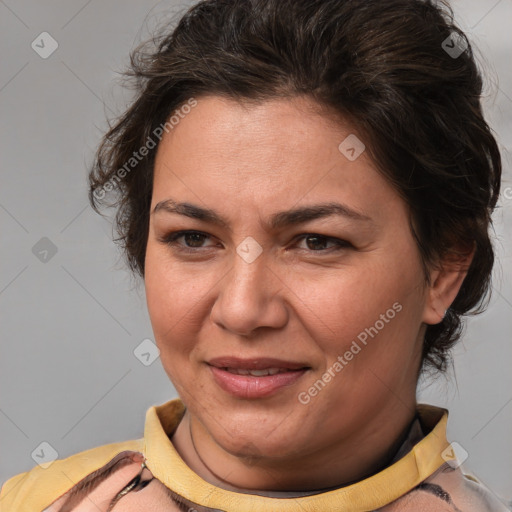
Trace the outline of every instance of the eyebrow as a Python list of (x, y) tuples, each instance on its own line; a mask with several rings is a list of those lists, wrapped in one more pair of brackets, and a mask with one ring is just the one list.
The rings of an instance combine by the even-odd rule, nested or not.
[[(373, 221), (370, 217), (345, 205), (334, 202), (330, 202), (313, 205), (305, 206), (273, 214), (270, 219), (269, 226), (273, 229), (278, 229), (304, 223), (310, 221), (335, 215), (344, 217), (358, 221)], [(229, 222), (217, 212), (212, 209), (202, 207), (186, 202), (182, 203), (169, 199), (158, 202), (151, 213), (153, 214), (164, 211), (168, 213), (173, 213), (196, 219), (229, 229)]]

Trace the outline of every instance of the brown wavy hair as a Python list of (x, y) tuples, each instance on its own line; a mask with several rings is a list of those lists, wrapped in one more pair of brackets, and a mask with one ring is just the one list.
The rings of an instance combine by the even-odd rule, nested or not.
[[(462, 334), (462, 315), (482, 311), (488, 300), (494, 255), (489, 235), (491, 216), (500, 192), (501, 159), (497, 143), (483, 115), (481, 106), (482, 78), (467, 37), (454, 23), (452, 10), (447, 3), (428, 0), (204, 0), (189, 9), (175, 26), (165, 25), (152, 40), (133, 50), (127, 75), (136, 88), (136, 96), (128, 110), (110, 128), (98, 150), (90, 175), (90, 200), (95, 210), (106, 204), (117, 207), (116, 228), (131, 269), (143, 277), (156, 146), (136, 162), (130, 160), (175, 110), (193, 98), (211, 94), (241, 101), (262, 101), (273, 98), (306, 95), (336, 118), (348, 120), (362, 137), (371, 158), (409, 206), (412, 231), (420, 252), (428, 283), (428, 268), (473, 249), (474, 256), (463, 285), (441, 324), (427, 326), (424, 343), (423, 366), (446, 370), (450, 349)], [(460, 55), (449, 54), (448, 48), (461, 49)]]

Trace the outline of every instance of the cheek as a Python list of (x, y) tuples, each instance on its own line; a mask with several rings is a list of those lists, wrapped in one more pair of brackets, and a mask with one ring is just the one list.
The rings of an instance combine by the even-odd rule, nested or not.
[(193, 264), (188, 265), (171, 259), (166, 252), (166, 248), (149, 241), (146, 254), (145, 277), (145, 288), (147, 305), (156, 343), (161, 353), (161, 358), (164, 365), (171, 364), (174, 358), (181, 353), (188, 354), (193, 350), (200, 331), (209, 315), (209, 305), (208, 291), (212, 289), (218, 280), (218, 273), (207, 271), (201, 271), (197, 265)]
[(192, 339), (189, 331), (186, 327), (187, 321), (187, 314), (194, 306), (194, 296), (198, 293), (189, 287), (182, 273), (172, 266), (159, 248), (155, 250), (148, 244), (145, 267), (145, 286), (147, 306), (156, 344), (160, 352), (160, 360), (164, 370), (180, 395), (184, 393), (181, 382), (191, 380), (185, 376), (190, 367), (187, 363), (189, 354), (193, 346), (188, 340)]
[[(406, 265), (396, 264), (391, 257), (388, 261), (379, 256), (377, 264), (338, 272), (336, 278), (326, 279), (322, 282), (310, 283), (308, 307), (316, 313), (309, 326), (304, 327), (313, 335), (324, 364), (306, 385), (315, 386), (319, 377), (329, 383), (325, 393), (320, 393), (313, 406), (318, 408), (340, 406), (343, 411), (351, 410), (355, 411), (375, 406), (381, 401), (386, 400), (390, 389), (401, 390), (415, 379), (415, 369), (421, 355), (421, 345), (416, 342), (421, 324), (422, 299), (420, 286), (421, 278), (420, 268), (414, 264)], [(340, 421), (338, 415), (333, 415), (333, 422)], [(307, 296), (305, 287), (301, 292), (303, 296)]]
[[(419, 278), (415, 268), (401, 269), (382, 263), (377, 266), (366, 266), (364, 272), (360, 269), (338, 273), (337, 278), (326, 279), (322, 282), (310, 283), (310, 291), (307, 309), (314, 311), (316, 315), (309, 314), (312, 324), (303, 326), (314, 338), (316, 351), (322, 364), (305, 384), (302, 391), (312, 397), (311, 406), (319, 412), (326, 409), (339, 411), (325, 425), (326, 430), (339, 428), (339, 422), (344, 421), (352, 414), (368, 414), (381, 404), (404, 389), (414, 388), (416, 366), (421, 355), (417, 341), (418, 333), (421, 323), (421, 292), (415, 288)], [(300, 296), (307, 296), (304, 283)], [(320, 379), (326, 384), (325, 388), (318, 383)]]
[(358, 337), (363, 340), (371, 336), (368, 331), (375, 335), (377, 330), (380, 338), (395, 337), (400, 331), (409, 342), (414, 336), (418, 328), (421, 316), (421, 291), (419, 287), (418, 269), (412, 266), (408, 268), (396, 264), (393, 260), (387, 261), (378, 256), (377, 263), (336, 270), (316, 277), (304, 276), (288, 280), (287, 285), (300, 300), (296, 300), (302, 320), (309, 323), (308, 330), (313, 333), (315, 338), (331, 356), (342, 351)]
[(194, 282), (188, 282), (182, 270), (172, 265), (170, 259), (165, 257), (164, 251), (150, 242), (147, 247), (145, 266), (145, 287), (148, 310), (157, 344), (161, 352), (165, 352), (168, 347), (165, 341), (169, 338), (179, 339), (177, 334), (181, 328), (183, 318), (193, 305), (195, 295), (200, 292), (194, 290)]
[(170, 317), (165, 313), (169, 305), (169, 294), (172, 284), (169, 279), (169, 272), (165, 270), (165, 265), (158, 251), (154, 248), (152, 243), (149, 241), (146, 253), (145, 264), (145, 291), (148, 310), (154, 330), (159, 330), (163, 327), (162, 323), (168, 322)]

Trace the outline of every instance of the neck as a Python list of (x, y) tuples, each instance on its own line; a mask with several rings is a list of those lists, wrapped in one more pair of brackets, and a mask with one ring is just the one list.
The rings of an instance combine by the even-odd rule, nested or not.
[(389, 464), (406, 437), (415, 414), (415, 402), (409, 408), (402, 405), (394, 410), (385, 409), (385, 416), (373, 416), (365, 425), (351, 436), (325, 449), (306, 453), (283, 460), (268, 459), (247, 455), (242, 457), (231, 454), (222, 449), (208, 433), (200, 422), (194, 419), (187, 410), (183, 418), (172, 437), (172, 442), (185, 463), (204, 480), (223, 489), (234, 491), (252, 491), (256, 490), (279, 491), (317, 491), (344, 486), (364, 479), (380, 471)]

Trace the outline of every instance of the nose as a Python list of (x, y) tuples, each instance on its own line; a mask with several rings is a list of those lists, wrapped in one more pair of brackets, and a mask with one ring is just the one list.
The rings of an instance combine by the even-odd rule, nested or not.
[(233, 266), (219, 283), (219, 292), (212, 308), (210, 316), (211, 320), (221, 328), (237, 335), (247, 337), (252, 335), (256, 329), (264, 327), (277, 329), (283, 327), (288, 320), (288, 311), (286, 307), (286, 298), (282, 291), (287, 289), (277, 272), (269, 264), (267, 256), (264, 251), (254, 261), (246, 260), (236, 253)]

